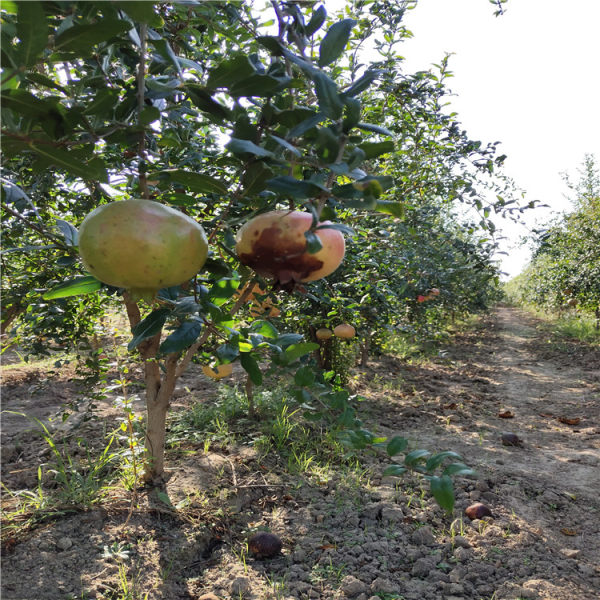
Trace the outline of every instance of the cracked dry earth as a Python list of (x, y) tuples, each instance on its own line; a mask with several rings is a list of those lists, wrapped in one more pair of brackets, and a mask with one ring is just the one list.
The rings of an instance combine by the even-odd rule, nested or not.
[[(276, 454), (261, 458), (251, 446), (223, 445), (205, 453), (201, 442), (170, 451), (171, 476), (164, 490), (176, 510), (150, 494), (141, 494), (139, 507), (125, 526), (129, 501), (118, 493), (93, 510), (63, 514), (14, 539), (4, 539), (1, 594), (4, 600), (90, 598), (110, 600), (166, 599), (249, 600), (334, 599), (377, 600), (591, 600), (600, 598), (600, 351), (574, 343), (552, 344), (538, 321), (515, 308), (499, 307), (493, 315), (480, 320), (474, 329), (457, 335), (439, 359), (413, 365), (386, 356), (358, 374), (355, 391), (363, 397), (359, 410), (367, 426), (384, 435), (404, 434), (414, 447), (458, 451), (477, 472), (477, 479), (457, 479), (457, 502), (453, 518), (447, 518), (415, 479), (394, 480), (380, 476), (389, 462), (382, 454), (362, 454), (360, 469), (342, 466), (332, 471), (314, 469), (292, 476)], [(44, 448), (15, 421), (4, 434), (3, 480), (10, 489), (32, 485)], [(247, 533), (260, 527), (278, 534), (283, 542), (283, 553), (272, 559), (256, 559), (246, 553)], [(182, 410), (215, 391), (193, 371), (186, 375), (174, 410)], [(5, 374), (4, 408), (16, 408), (26, 402), (31, 381)], [(471, 522), (463, 510), (475, 501), (488, 505), (493, 516)], [(40, 394), (40, 405), (51, 404), (53, 390), (69, 390), (58, 375)], [(71, 435), (100, 436), (102, 422), (90, 420)], [(501, 444), (502, 432), (517, 434), (522, 443), (514, 447)], [(117, 543), (126, 551), (121, 557), (105, 551)], [(104, 427), (111, 418), (110, 409), (103, 407)]]

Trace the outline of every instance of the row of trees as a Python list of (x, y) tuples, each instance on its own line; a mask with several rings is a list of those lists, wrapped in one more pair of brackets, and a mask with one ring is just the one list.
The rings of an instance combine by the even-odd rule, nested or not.
[[(35, 352), (71, 347), (91, 339), (106, 312), (123, 302), (132, 327), (131, 351), (138, 352), (144, 365), (147, 403), (147, 481), (162, 475), (165, 420), (174, 383), (192, 360), (216, 363), (241, 362), (251, 385), (261, 385), (266, 362), (293, 376), (303, 404), (328, 405), (344, 428), (361, 427), (339, 391), (328, 387), (307, 363), (316, 344), (302, 335), (312, 327), (353, 321), (367, 349), (395, 326), (429, 330), (451, 313), (482, 307), (496, 294), (497, 271), (491, 260), (494, 249), (492, 214), (521, 211), (497, 169), (504, 163), (495, 146), (472, 141), (445, 107), (447, 59), (430, 72), (404, 73), (398, 47), (408, 34), (401, 21), (412, 2), (391, 3), (363, 0), (332, 18), (322, 5), (274, 1), (262, 12), (248, 4), (190, 1), (176, 3), (35, 1), (3, 4), (2, 53), (3, 213), (3, 327)], [(155, 303), (134, 302), (127, 294), (85, 275), (77, 254), (77, 226), (94, 207), (132, 197), (145, 198), (173, 206), (201, 222), (209, 237), (210, 255), (203, 269), (189, 284), (161, 290)], [(315, 233), (320, 220), (330, 219), (347, 233), (348, 250), (343, 267), (327, 280), (283, 291), (259, 282), (284, 309), (279, 318), (269, 319), (243, 308), (250, 295), (237, 292), (255, 276), (235, 255), (235, 231), (252, 216), (276, 208), (302, 209), (313, 215), (313, 226), (306, 236), (313, 253), (319, 246)], [(475, 217), (469, 224), (453, 216), (456, 204), (466, 206)], [(441, 291), (436, 299), (422, 301), (433, 287)], [(367, 46), (375, 48), (375, 59), (367, 62)]]
[(600, 171), (595, 156), (587, 155), (582, 165), (578, 182), (573, 184), (566, 180), (572, 192), (573, 210), (558, 217), (538, 233), (531, 263), (510, 285), (513, 294), (520, 302), (534, 304), (555, 311), (571, 307), (595, 315), (597, 326), (600, 327)]

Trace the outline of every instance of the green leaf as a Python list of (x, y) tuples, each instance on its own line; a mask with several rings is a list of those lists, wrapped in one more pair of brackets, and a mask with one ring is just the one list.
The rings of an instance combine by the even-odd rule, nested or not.
[(277, 193), (290, 196), (294, 198), (301, 199), (312, 198), (327, 190), (324, 186), (308, 181), (299, 180), (293, 177), (285, 175), (273, 178), (267, 181), (267, 188)]
[(150, 40), (150, 42), (155, 48), (160, 56), (161, 56), (172, 64), (179, 75), (182, 76), (182, 70), (178, 58), (171, 47), (168, 43), (164, 38), (162, 38), (155, 40)]
[(148, 174), (150, 180), (157, 178), (165, 178), (171, 182), (178, 183), (198, 193), (215, 193), (223, 195), (227, 193), (227, 188), (224, 183), (207, 175), (200, 173), (193, 172), (180, 169), (170, 169), (166, 170), (158, 171)]
[(232, 343), (224, 344), (219, 346), (215, 352), (220, 361), (225, 362), (231, 362), (237, 358), (239, 354), (239, 343), (230, 342)]
[(349, 39), (351, 31), (356, 22), (354, 19), (345, 19), (332, 25), (323, 39), (320, 46), (320, 53), (318, 63), (321, 68), (335, 61), (343, 52)]
[(128, 0), (124, 2), (117, 0), (113, 0), (113, 4), (126, 13), (135, 21), (145, 23), (153, 27), (160, 27), (162, 24), (162, 19), (154, 10), (155, 3), (144, 0)]
[(236, 138), (231, 138), (230, 142), (224, 146), (234, 154), (250, 154), (260, 158), (265, 157), (270, 157), (274, 158), (274, 154), (266, 149), (259, 146), (250, 141)]
[(46, 47), (48, 40), (48, 23), (41, 2), (37, 1), (22, 1), (18, 2), (17, 29), (17, 35), (20, 41), (17, 50), (17, 57), (23, 66), (28, 67), (35, 65), (38, 59)]
[(395, 201), (379, 201), (378, 199), (376, 206), (376, 211), (382, 213), (391, 215), (397, 218), (404, 218), (405, 212), (405, 207), (404, 203)]
[(213, 98), (210, 92), (205, 88), (197, 84), (191, 84), (187, 83), (185, 87), (193, 104), (200, 110), (206, 113), (216, 122), (222, 122), (230, 118), (230, 109), (226, 107)]
[(439, 506), (449, 513), (452, 513), (455, 501), (455, 497), (453, 483), (450, 477), (444, 475), (440, 477), (434, 476), (430, 478), (430, 488), (432, 494)]
[(303, 366), (296, 372), (294, 377), (294, 381), (297, 386), (306, 387), (312, 386), (316, 379), (315, 373), (313, 368), (309, 366)]
[(306, 248), (309, 254), (315, 254), (320, 251), (323, 247), (320, 239), (316, 233), (311, 230), (309, 230), (304, 233), (304, 235), (307, 241), (307, 246)]
[(255, 73), (249, 77), (234, 83), (229, 87), (229, 93), (234, 97), (267, 97), (272, 96), (289, 85), (292, 80), (292, 77), (274, 77), (270, 75)]
[(137, 347), (144, 340), (152, 337), (161, 331), (171, 311), (166, 308), (161, 308), (153, 311), (141, 321), (136, 326), (132, 328), (133, 339), (128, 343), (128, 350), (130, 351)]
[(286, 364), (290, 364), (299, 358), (319, 348), (319, 344), (311, 342), (304, 342), (290, 345), (284, 352), (282, 358)]
[(315, 85), (315, 90), (317, 97), (320, 110), (327, 116), (334, 120), (338, 119), (342, 113), (344, 105), (339, 95), (337, 86), (334, 81), (322, 72), (317, 72), (312, 74), (312, 79)]
[(262, 162), (254, 162), (245, 171), (242, 177), (242, 182), (245, 195), (250, 196), (254, 195), (262, 191), (266, 188), (267, 182), (273, 175), (273, 170)]
[(283, 334), (277, 337), (275, 341), (276, 345), (284, 347), (289, 346), (293, 344), (297, 344), (303, 340), (303, 336), (301, 334), (290, 333), (286, 334)]
[(214, 283), (211, 287), (208, 295), (211, 300), (220, 299), (226, 300), (232, 297), (239, 286), (239, 280), (231, 278), (222, 278)]
[(301, 157), (301, 152), (297, 148), (286, 140), (272, 134), (268, 136), (285, 149), (291, 152), (296, 156)]
[(312, 13), (311, 18), (309, 22), (305, 27), (305, 32), (306, 36), (310, 37), (322, 26), (325, 21), (327, 14), (325, 7), (321, 5)]
[(359, 148), (365, 152), (366, 158), (367, 160), (372, 159), (381, 155), (392, 152), (394, 149), (394, 143), (390, 140), (380, 142), (367, 142), (359, 145)]
[(31, 142), (28, 147), (38, 155), (44, 158), (50, 163), (62, 168), (69, 173), (85, 180), (98, 180), (104, 182), (108, 181), (107, 172), (101, 159), (97, 162), (84, 163), (75, 159), (72, 152), (50, 146), (38, 144)]
[(88, 294), (98, 290), (102, 287), (102, 283), (93, 276), (81, 276), (67, 281), (48, 291), (42, 295), (44, 300), (48, 300), (78, 295)]
[(449, 476), (457, 475), (464, 476), (471, 476), (476, 475), (475, 471), (462, 463), (449, 463), (445, 468), (442, 474)]
[(268, 321), (262, 320), (257, 320), (252, 323), (251, 329), (253, 333), (257, 334), (269, 339), (276, 339), (279, 333), (273, 324)]
[(394, 464), (387, 467), (384, 471), (382, 475), (383, 477), (394, 476), (401, 476), (407, 472), (407, 468), (399, 465)]
[(346, 96), (352, 97), (357, 95), (368, 88), (375, 79), (382, 73), (378, 70), (367, 70), (361, 77), (350, 85), (343, 93)]
[(315, 127), (325, 119), (326, 115), (322, 113), (317, 113), (305, 119), (288, 131), (286, 137), (289, 139), (300, 137)]
[(115, 20), (105, 19), (93, 24), (75, 25), (62, 32), (55, 40), (55, 50), (80, 53), (82, 57), (92, 55), (94, 45), (107, 41), (116, 36), (123, 34), (131, 29), (131, 24), (126, 21), (120, 20)]
[(85, 108), (84, 112), (85, 114), (96, 115), (107, 114), (117, 106), (120, 101), (119, 90), (112, 88), (102, 88), (96, 91), (93, 101)]
[(389, 456), (393, 456), (402, 452), (408, 447), (408, 441), (406, 438), (399, 436), (395, 436), (387, 443), (386, 450)]
[(240, 362), (245, 371), (247, 372), (250, 377), (251, 381), (256, 385), (262, 385), (263, 377), (257, 362), (250, 352), (240, 352)]
[(355, 126), (362, 130), (373, 132), (392, 137), (394, 136), (394, 133), (388, 129), (384, 127), (367, 123), (359, 123)]
[(142, 110), (140, 114), (139, 120), (141, 125), (146, 126), (160, 119), (161, 114), (159, 109), (154, 106), (145, 106)]
[(212, 90), (223, 88), (228, 88), (236, 83), (245, 79), (256, 73), (254, 66), (250, 61), (247, 55), (242, 54), (223, 62), (210, 72), (207, 83), (207, 87)]
[(417, 465), (421, 461), (423, 460), (431, 454), (429, 450), (423, 449), (417, 449), (407, 454), (404, 460), (405, 466), (411, 468)]
[(460, 460), (462, 457), (455, 452), (451, 451), (443, 451), (445, 452), (438, 453), (430, 457), (426, 463), (425, 467), (428, 472), (433, 472), (437, 467), (441, 465), (443, 461), (447, 458), (454, 458)]
[(198, 318), (185, 321), (166, 338), (161, 344), (158, 351), (163, 354), (177, 353), (189, 347), (196, 341), (200, 334), (202, 329), (202, 323)]
[(21, 115), (32, 117), (39, 117), (47, 114), (53, 107), (48, 99), (43, 100), (36, 97), (31, 93), (21, 89), (4, 90), (1, 95), (3, 108), (7, 108), (13, 110)]
[(69, 246), (78, 246), (78, 230), (71, 224), (66, 221), (60, 219), (56, 219), (56, 224), (62, 235), (65, 240), (65, 243)]

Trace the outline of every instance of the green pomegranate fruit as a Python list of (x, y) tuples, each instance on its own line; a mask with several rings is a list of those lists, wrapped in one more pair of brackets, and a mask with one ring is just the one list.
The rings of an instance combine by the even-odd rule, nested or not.
[(86, 269), (99, 280), (110, 285), (127, 289), (134, 300), (141, 299), (151, 300), (159, 289), (181, 284), (194, 276), (205, 263), (208, 252), (208, 242), (203, 228), (190, 217), (174, 209), (149, 200), (131, 199), (100, 206), (87, 215), (79, 228), (79, 251)]

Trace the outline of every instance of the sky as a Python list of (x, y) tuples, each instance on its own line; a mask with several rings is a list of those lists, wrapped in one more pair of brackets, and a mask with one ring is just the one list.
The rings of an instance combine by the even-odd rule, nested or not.
[(471, 138), (487, 142), (500, 141), (499, 152), (508, 156), (504, 171), (525, 193), (527, 200), (541, 200), (549, 209), (537, 208), (526, 213), (526, 227), (516, 227), (503, 219), (495, 223), (508, 238), (501, 246), (508, 256), (499, 257), (506, 278), (518, 274), (529, 260), (529, 250), (519, 245), (519, 239), (531, 228), (547, 221), (551, 214), (570, 210), (569, 191), (560, 174), (566, 172), (575, 182), (586, 152), (600, 158), (600, 0), (509, 0), (502, 16), (494, 17), (495, 7), (486, 0), (419, 0), (416, 7), (405, 15), (404, 23), (415, 36), (403, 44), (400, 50), (405, 57), (405, 71), (427, 70), (447, 53), (453, 53), (449, 67), (455, 76), (448, 83), (452, 91), (451, 106)]

